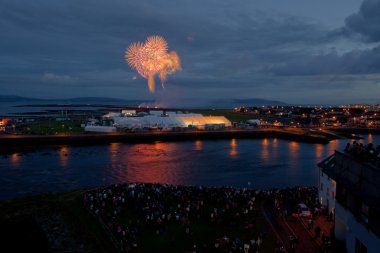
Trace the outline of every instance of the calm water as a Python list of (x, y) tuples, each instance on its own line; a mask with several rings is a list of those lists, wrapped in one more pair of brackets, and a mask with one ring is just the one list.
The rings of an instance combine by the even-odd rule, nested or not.
[[(0, 199), (6, 199), (50, 191), (64, 191), (72, 189), (117, 183), (130, 182), (159, 182), (172, 184), (247, 187), (249, 181), (251, 187), (260, 188), (281, 187), (301, 185), (316, 185), (317, 179), (316, 163), (333, 153), (335, 149), (343, 149), (348, 140), (338, 140), (326, 145), (300, 143), (277, 139), (241, 140), (230, 140), (182, 142), (139, 144), (124, 144), (114, 143), (109, 145), (85, 147), (73, 147), (65, 146), (40, 150), (33, 152), (0, 157)], [(369, 142), (380, 143), (380, 135), (367, 135), (363, 141), (365, 143)]]

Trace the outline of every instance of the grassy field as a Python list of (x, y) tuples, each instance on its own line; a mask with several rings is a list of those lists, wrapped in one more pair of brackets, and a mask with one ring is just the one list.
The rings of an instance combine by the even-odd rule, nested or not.
[[(82, 195), (81, 190), (68, 193), (52, 194), (48, 194), (18, 199), (10, 201), (0, 202), (0, 241), (2, 248), (15, 249), (11, 252), (29, 252), (35, 249), (41, 249), (40, 244), (47, 241), (46, 236), (40, 233), (36, 235), (35, 231), (36, 224), (33, 224), (36, 217), (52, 218), (58, 215), (62, 216), (65, 224), (69, 231), (70, 238), (74, 238), (76, 245), (83, 246), (83, 251), (88, 252), (115, 252), (115, 248), (108, 238), (105, 232), (92, 216), (83, 208)], [(31, 225), (23, 223), (19, 224), (18, 220), (27, 220), (32, 220)], [(20, 230), (29, 235), (29, 239), (21, 236)]]
[(78, 123), (71, 121), (63, 121), (59, 122), (55, 121), (49, 121), (45, 122), (41, 122), (32, 124), (28, 126), (29, 130), (30, 133), (35, 134), (47, 134), (66, 133), (83, 133), (84, 129), (80, 126), (80, 123)]

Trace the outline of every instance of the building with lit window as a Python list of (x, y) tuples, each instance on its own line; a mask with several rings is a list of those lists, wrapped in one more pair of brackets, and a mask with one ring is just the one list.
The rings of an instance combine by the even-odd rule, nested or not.
[(366, 147), (362, 146), (355, 146), (355, 150), (351, 149), (346, 152), (335, 151), (333, 155), (318, 164), (320, 169), (319, 182), (319, 197), (322, 204), (329, 206), (330, 211), (333, 210), (335, 222), (334, 232), (337, 240), (345, 241), (346, 248), (348, 253), (371, 253), (380, 252), (380, 161), (378, 157)]
[(112, 117), (115, 126), (119, 128), (126, 128), (130, 129), (139, 128), (150, 128), (155, 127), (167, 129), (178, 128), (183, 128), (194, 127), (200, 129), (220, 129), (226, 127), (231, 127), (231, 122), (223, 116), (204, 116), (201, 114), (190, 113), (172, 112), (155, 111), (151, 111), (148, 115), (142, 115), (138, 117), (116, 116)]
[(97, 122), (88, 122), (85, 131), (94, 132), (115, 132), (119, 130), (142, 129), (161, 129), (166, 130), (183, 129), (187, 128), (205, 130), (221, 130), (232, 126), (232, 123), (228, 119), (223, 116), (203, 116), (202, 114), (192, 113), (184, 113), (176, 111), (161, 111), (157, 110), (146, 112), (138, 112), (131, 110), (124, 110), (120, 113), (110, 112), (102, 117), (105, 124), (100, 124)]
[(326, 208), (329, 215), (331, 214), (334, 215), (335, 209), (335, 205), (336, 185), (336, 181), (323, 172), (322, 168), (326, 168), (335, 166), (335, 156), (333, 155), (318, 164), (319, 168), (319, 180), (318, 184), (319, 192), (319, 201), (322, 206)]

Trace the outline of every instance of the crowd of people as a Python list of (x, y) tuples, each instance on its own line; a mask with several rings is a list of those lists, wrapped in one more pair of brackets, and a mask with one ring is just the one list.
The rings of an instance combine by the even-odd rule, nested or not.
[(373, 162), (376, 166), (380, 167), (380, 146), (379, 144), (376, 148), (372, 143), (369, 143), (365, 145), (363, 143), (359, 143), (355, 141), (354, 140), (352, 144), (348, 143), (347, 144), (344, 150), (344, 152), (345, 152), (354, 156), (359, 159)]
[[(139, 231), (142, 226), (153, 230), (157, 237), (166, 234), (169, 225), (174, 224), (178, 225), (191, 243), (186, 252), (196, 253), (201, 252), (259, 252), (266, 240), (267, 230), (256, 227), (256, 220), (259, 215), (258, 202), (264, 199), (276, 200), (279, 204), (284, 202), (288, 204), (297, 203), (302, 199), (305, 203), (315, 203), (314, 188), (290, 188), (282, 190), (259, 190), (228, 188), (196, 187), (177, 186), (162, 184), (151, 184), (136, 183), (132, 184), (114, 185), (105, 188), (101, 188), (87, 192), (84, 197), (84, 203), (88, 210), (100, 219), (111, 234), (121, 252), (139, 252), (142, 248)], [(234, 228), (215, 232), (215, 238), (208, 241), (195, 240), (192, 243), (193, 225), (200, 221), (211, 227), (222, 228)], [(242, 228), (244, 233), (239, 235), (231, 233)], [(279, 244), (275, 252), (282, 252), (283, 246)], [(134, 213), (136, 217), (128, 219), (128, 214)], [(204, 237), (209, 239), (210, 235)]]

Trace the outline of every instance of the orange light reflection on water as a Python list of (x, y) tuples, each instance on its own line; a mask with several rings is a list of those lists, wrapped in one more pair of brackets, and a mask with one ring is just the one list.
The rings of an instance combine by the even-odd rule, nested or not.
[(323, 150), (324, 148), (323, 144), (315, 144), (315, 155), (317, 160), (318, 160), (322, 159)]
[(111, 151), (116, 152), (117, 152), (120, 146), (120, 143), (111, 143), (110, 145)]
[(291, 141), (289, 144), (290, 149), (291, 153), (296, 153), (298, 151), (299, 147), (299, 143), (294, 141)]
[(299, 146), (300, 146), (298, 142), (292, 141), (288, 143), (289, 147), (289, 151), (290, 165), (289, 169), (291, 174), (296, 174), (297, 172), (299, 157)]
[(371, 133), (369, 134), (368, 135), (368, 141), (367, 139), (368, 143), (373, 143), (373, 137)]
[(273, 158), (273, 160), (277, 160), (278, 158), (278, 139), (276, 138), (274, 138), (272, 142), (272, 155), (271, 155)]
[(109, 146), (109, 153), (111, 164), (111, 169), (110, 173), (112, 173), (113, 177), (117, 178), (119, 182), (124, 182), (126, 181), (124, 177), (125, 175), (125, 173), (123, 167), (125, 166), (121, 165), (119, 153), (120, 145), (120, 143), (111, 143)]
[(203, 146), (203, 144), (201, 140), (196, 140), (194, 144), (195, 146), (195, 150), (200, 151), (202, 150)]
[(270, 157), (269, 152), (270, 154), (269, 149), (269, 140), (266, 138), (264, 138), (262, 142), (261, 153), (261, 159), (266, 162), (269, 161)]
[(120, 146), (120, 143), (111, 143), (110, 146), (110, 154), (112, 165), (117, 162), (118, 158), (118, 154)]
[(334, 154), (335, 150), (338, 149), (339, 145), (339, 141), (337, 140), (333, 140), (329, 142), (328, 147), (328, 153), (327, 155), (329, 156), (333, 154)]
[(155, 142), (156, 143), (142, 144), (136, 144), (130, 147), (129, 146), (127, 159), (128, 169), (124, 168), (123, 172), (129, 182), (147, 182), (152, 183), (156, 182), (174, 184), (183, 184), (185, 181), (177, 176), (185, 173), (179, 171), (185, 168), (175, 166), (171, 163), (166, 163), (166, 161), (173, 158), (168, 157), (176, 147), (177, 143)]
[(21, 160), (21, 156), (17, 153), (13, 153), (15, 154), (12, 154), (10, 158), (11, 158), (11, 166), (15, 168), (18, 168), (20, 166)]
[(230, 156), (233, 157), (237, 156), (238, 152), (237, 151), (237, 146), (236, 139), (231, 139), (230, 145), (231, 149), (230, 152)]
[(68, 146), (66, 146), (62, 147), (59, 151), (59, 161), (60, 165), (64, 168), (68, 168), (67, 167), (69, 164), (69, 152), (70, 150)]
[(272, 144), (273, 142), (273, 146), (276, 147), (278, 146), (278, 142), (277, 138), (274, 138)]

